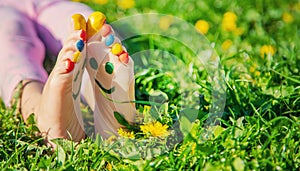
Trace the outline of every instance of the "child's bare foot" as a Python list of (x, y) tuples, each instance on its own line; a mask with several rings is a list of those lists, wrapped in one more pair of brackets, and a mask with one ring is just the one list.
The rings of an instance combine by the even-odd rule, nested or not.
[(42, 133), (46, 133), (48, 142), (55, 138), (64, 138), (71, 139), (75, 141), (78, 141), (84, 138), (85, 134), (83, 128), (82, 120), (80, 110), (76, 109), (77, 105), (79, 108), (79, 93), (81, 82), (81, 78), (85, 62), (85, 48), (86, 36), (85, 34), (86, 22), (82, 15), (73, 15), (74, 29), (64, 43), (63, 47), (58, 56), (57, 61), (44, 87), (39, 104), (35, 112), (37, 119), (37, 125)]
[(95, 96), (84, 96), (94, 112), (95, 132), (101, 134), (104, 138), (108, 138), (112, 133), (117, 135), (117, 129), (121, 126), (114, 117), (114, 112), (116, 111), (124, 115), (129, 122), (133, 122), (135, 114), (135, 104), (129, 101), (134, 101), (134, 80), (133, 61), (129, 56), (125, 49), (121, 44), (120, 40), (116, 37), (110, 25), (104, 23), (106, 19), (102, 13), (98, 12), (95, 12), (89, 16), (87, 24), (87, 33), (88, 37), (87, 50), (87, 68), (92, 84), (91, 88), (94, 92), (89, 92)]

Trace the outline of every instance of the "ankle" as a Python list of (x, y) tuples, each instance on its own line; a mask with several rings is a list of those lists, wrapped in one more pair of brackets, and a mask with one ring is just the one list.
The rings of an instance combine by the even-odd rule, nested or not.
[(21, 91), (22, 91), (20, 99), (20, 106), (19, 104), (20, 111), (25, 122), (27, 122), (28, 117), (32, 114), (35, 114), (39, 105), (42, 92), (44, 84), (38, 81), (32, 80), (25, 80), (23, 81), (22, 82), (22, 87)]

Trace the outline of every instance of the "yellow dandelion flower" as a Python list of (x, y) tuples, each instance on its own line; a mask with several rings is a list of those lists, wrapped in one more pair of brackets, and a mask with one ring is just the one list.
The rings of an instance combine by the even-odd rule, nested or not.
[(135, 1), (133, 0), (118, 0), (117, 2), (118, 6), (122, 9), (129, 9), (134, 7), (135, 5)]
[(222, 28), (227, 31), (232, 31), (236, 30), (237, 27), (236, 24), (237, 17), (235, 13), (231, 12), (227, 12), (223, 15), (222, 24)]
[(163, 16), (162, 18), (161, 16), (159, 23), (159, 27), (163, 30), (168, 30), (168, 29), (172, 23), (173, 21), (173, 17), (171, 16)]
[(244, 33), (244, 29), (240, 27), (237, 27), (234, 31), (233, 29), (233, 33), (238, 36), (242, 35)]
[(273, 56), (275, 54), (275, 50), (273, 46), (269, 45), (263, 45), (260, 49), (260, 56), (264, 59), (265, 56), (270, 56), (268, 55)]
[(167, 131), (168, 127), (167, 125), (162, 125), (160, 122), (156, 121), (157, 122), (150, 123), (143, 125), (140, 126), (140, 127), (142, 131), (145, 135), (150, 135), (154, 137), (161, 137), (168, 136), (169, 134), (168, 129)]
[(111, 135), (106, 141), (110, 143), (114, 142), (117, 138), (116, 135)]
[(112, 165), (108, 162), (106, 166), (106, 169), (110, 171), (111, 169), (112, 171)]
[(87, 0), (72, 0), (70, 1), (77, 2), (87, 2)]
[(256, 71), (256, 67), (254, 66), (250, 66), (249, 68), (249, 72), (254, 73)]
[(295, 3), (297, 4), (293, 4), (293, 9), (297, 11), (300, 11), (300, 2)]
[(294, 20), (293, 14), (292, 16), (290, 13), (286, 12), (284, 12), (282, 16), (282, 20), (286, 23), (288, 24), (293, 22)]
[(253, 63), (249, 68), (249, 72), (252, 73), (254, 73), (255, 72), (257, 68), (257, 64), (255, 63)]
[(210, 27), (208, 22), (204, 20), (198, 20), (195, 25), (196, 30), (201, 33), (205, 35), (205, 33), (206, 35), (209, 29), (209, 27)]
[(129, 132), (124, 130), (121, 128), (119, 128), (118, 131), (118, 133), (121, 137), (133, 139), (135, 138), (135, 136), (133, 131)]
[(230, 40), (229, 39), (225, 40), (222, 44), (221, 47), (223, 51), (227, 51), (232, 45), (234, 43)]
[(229, 12), (231, 11), (227, 12), (224, 14), (224, 18), (227, 19), (231, 20), (235, 22), (237, 19), (237, 17), (235, 13), (233, 12)]
[(255, 71), (254, 75), (258, 77), (262, 74), (258, 71)]
[(108, 0), (93, 0), (91, 1), (97, 4), (103, 5), (108, 3)]

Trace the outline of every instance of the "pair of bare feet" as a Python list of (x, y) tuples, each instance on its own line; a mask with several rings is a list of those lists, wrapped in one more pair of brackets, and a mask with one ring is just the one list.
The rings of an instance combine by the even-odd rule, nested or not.
[[(29, 114), (34, 113), (37, 121), (37, 125), (41, 132), (46, 134), (46, 141), (51, 144), (51, 139), (58, 138), (65, 138), (79, 141), (85, 137), (82, 118), (79, 105), (80, 101), (80, 94), (82, 94), (90, 107), (94, 112), (95, 131), (103, 136), (107, 138), (111, 133), (116, 134), (117, 130), (120, 126), (112, 113), (116, 111), (123, 114), (128, 121), (133, 121), (135, 113), (135, 107), (133, 103), (123, 103), (134, 100), (134, 83), (133, 62), (122, 45), (120, 41), (115, 35), (110, 25), (105, 23), (106, 19), (102, 13), (98, 12), (94, 12), (89, 17), (87, 21), (81, 14), (74, 14), (72, 18), (74, 30), (71, 31), (62, 48), (57, 58), (57, 61), (46, 83), (45, 84), (28, 80), (24, 81), (24, 84), (29, 84), (24, 87), (21, 103), (21, 110), (24, 120), (28, 118)], [(88, 79), (84, 80), (86, 85), (82, 89), (82, 78), (85, 68), (88, 74)]]

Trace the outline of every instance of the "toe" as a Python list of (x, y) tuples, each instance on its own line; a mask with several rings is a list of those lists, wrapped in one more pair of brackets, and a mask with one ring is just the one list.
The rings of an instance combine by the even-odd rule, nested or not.
[[(85, 47), (86, 43), (85, 42), (80, 36), (81, 33), (85, 31), (81, 30), (79, 31), (73, 31), (67, 39), (65, 40), (64, 45), (58, 57), (58, 61), (63, 61), (67, 58), (70, 58), (73, 62), (78, 63), (83, 55), (85, 55)], [(71, 53), (73, 55), (65, 55), (69, 53), (69, 54)]]
[(106, 17), (103, 13), (96, 11), (97, 12), (93, 12), (89, 17), (87, 23), (87, 36), (88, 40), (101, 30), (101, 29), (105, 23), (106, 21)]
[(112, 29), (110, 25), (108, 24), (104, 24), (100, 32), (101, 36), (104, 37), (108, 36), (112, 31)]
[(81, 39), (76, 42), (76, 47), (79, 52), (83, 52), (82, 51), (84, 48), (85, 44), (83, 40)]
[(67, 58), (65, 62), (65, 72), (67, 73), (71, 72), (74, 68), (75, 64), (76, 63), (71, 60), (72, 59)]
[(74, 14), (72, 17), (73, 29), (76, 30), (86, 30), (86, 21), (84, 17), (80, 14)]
[[(105, 23), (105, 16), (101, 13), (95, 13), (90, 16), (88, 20), (87, 27), (88, 40), (87, 45), (87, 53), (88, 57), (86, 66), (91, 80), (90, 90), (83, 92), (83, 95), (92, 109), (94, 113), (95, 130), (102, 135), (106, 135), (105, 131), (115, 132), (119, 126), (118, 122), (112, 117), (114, 111), (120, 111), (129, 121), (133, 121), (135, 110), (134, 104), (127, 102), (134, 101), (134, 80), (133, 61), (129, 56), (125, 49), (122, 45), (120, 39), (115, 34), (111, 26)], [(103, 119), (109, 122), (102, 124)], [(91, 93), (95, 93), (92, 96)]]

